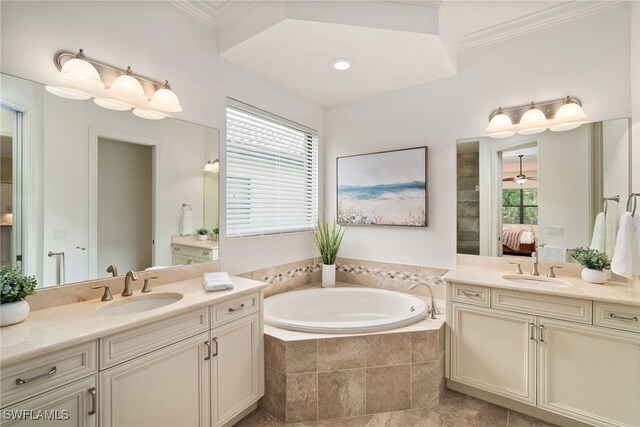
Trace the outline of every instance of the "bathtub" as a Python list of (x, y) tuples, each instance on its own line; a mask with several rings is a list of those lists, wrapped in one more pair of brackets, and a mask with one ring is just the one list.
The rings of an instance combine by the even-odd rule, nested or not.
[(289, 292), (267, 298), (264, 302), (264, 320), (266, 324), (289, 330), (306, 332), (339, 334), (344, 333), (367, 333), (393, 329), (415, 323), (424, 318), (427, 313), (427, 304), (422, 300), (414, 296), (398, 292), (379, 289), (346, 287), (342, 288), (314, 289)]

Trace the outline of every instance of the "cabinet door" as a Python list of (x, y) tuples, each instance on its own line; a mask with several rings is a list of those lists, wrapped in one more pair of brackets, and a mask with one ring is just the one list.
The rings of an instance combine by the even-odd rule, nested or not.
[(212, 341), (215, 355), (212, 359), (212, 414), (214, 426), (219, 426), (225, 423), (251, 404), (258, 400), (261, 393), (259, 388), (262, 359), (262, 332), (259, 327), (259, 312), (212, 330)]
[(640, 426), (640, 334), (625, 332), (549, 319), (541, 319), (542, 333), (539, 346), (539, 406), (544, 409), (589, 422), (601, 426)]
[(533, 316), (462, 304), (454, 303), (453, 308), (451, 336), (451, 379), (455, 381), (473, 386), (497, 394), (531, 404), (536, 404), (535, 385), (535, 356), (536, 344), (534, 332), (536, 318)]
[(98, 427), (98, 422), (96, 389), (97, 381), (96, 376), (92, 376), (19, 403), (2, 410), (2, 426), (22, 427), (42, 425), (53, 425), (63, 427)]
[(209, 333), (205, 332), (198, 335), (101, 372), (100, 377), (100, 398), (101, 415), (100, 419), (102, 427), (117, 426), (148, 427), (209, 426), (209, 419), (210, 362), (206, 359), (209, 355)]

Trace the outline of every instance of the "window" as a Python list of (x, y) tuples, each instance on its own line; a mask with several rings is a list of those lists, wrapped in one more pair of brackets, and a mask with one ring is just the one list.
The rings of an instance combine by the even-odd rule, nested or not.
[(503, 223), (508, 224), (538, 224), (538, 189), (503, 189)]
[(232, 99), (228, 99), (227, 110), (227, 237), (236, 237), (312, 230), (316, 224), (318, 208), (318, 140), (316, 131)]

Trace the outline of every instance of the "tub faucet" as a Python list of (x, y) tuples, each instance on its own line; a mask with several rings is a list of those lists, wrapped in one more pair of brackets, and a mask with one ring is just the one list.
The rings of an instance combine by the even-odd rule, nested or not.
[(427, 283), (423, 282), (418, 282), (409, 287), (408, 290), (412, 290), (418, 286), (422, 285), (426, 287), (428, 290), (430, 295), (431, 301), (431, 306), (428, 311), (431, 319), (436, 319), (436, 317), (435, 316), (440, 314), (439, 310), (435, 304), (433, 293), (430, 286)]
[(124, 289), (121, 295), (124, 297), (133, 295), (132, 294), (132, 290), (131, 283), (133, 281), (139, 280), (138, 279), (137, 273), (136, 273), (132, 271), (128, 271), (126, 274), (125, 279), (125, 284)]
[(538, 267), (538, 258), (536, 252), (532, 252), (532, 270), (531, 275), (534, 276), (539, 276)]

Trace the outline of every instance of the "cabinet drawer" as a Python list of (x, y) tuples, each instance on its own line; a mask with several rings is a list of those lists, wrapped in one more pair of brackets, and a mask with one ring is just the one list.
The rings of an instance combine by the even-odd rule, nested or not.
[(176, 266), (181, 265), (189, 265), (209, 262), (210, 260), (195, 257), (191, 257), (179, 255), (174, 254), (172, 257), (172, 265)]
[(501, 289), (492, 288), (491, 293), (491, 307), (500, 309), (571, 321), (590, 324), (592, 320), (592, 301), (563, 297)]
[(208, 308), (204, 308), (180, 315), (144, 326), (102, 338), (100, 342), (100, 368), (104, 369), (131, 359), (205, 331), (209, 330), (209, 317)]
[(490, 288), (464, 284), (452, 283), (452, 299), (455, 301), (489, 307), (490, 305)]
[(98, 369), (97, 356), (97, 340), (85, 343), (54, 352), (13, 365), (2, 367), (1, 386), (1, 399), (3, 407), (46, 391), (96, 373)]
[(212, 325), (217, 326), (242, 317), (257, 311), (259, 302), (259, 293), (254, 293), (249, 295), (239, 297), (232, 300), (213, 305), (211, 308), (212, 312)]
[(594, 305), (594, 325), (607, 327), (622, 330), (634, 332), (640, 332), (640, 307), (616, 304), (611, 303), (595, 302)]
[(174, 244), (172, 252), (177, 255), (181, 255), (187, 257), (191, 257), (200, 258), (208, 260), (212, 259), (212, 255), (213, 249), (209, 248), (199, 248)]

